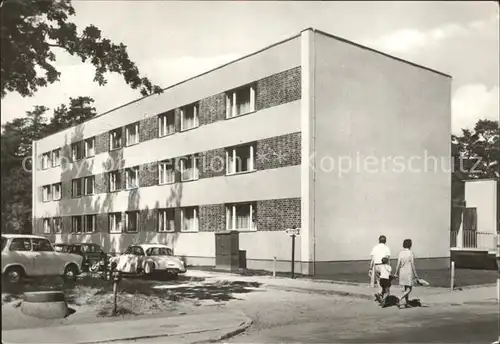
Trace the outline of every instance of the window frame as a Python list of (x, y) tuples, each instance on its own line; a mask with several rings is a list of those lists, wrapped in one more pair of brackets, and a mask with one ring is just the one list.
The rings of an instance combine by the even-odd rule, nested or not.
[[(200, 174), (199, 167), (199, 157), (196, 153), (195, 155), (185, 156), (181, 158), (179, 158), (180, 160), (180, 181), (183, 182), (195, 181), (199, 179)], [(194, 165), (193, 169), (195, 171), (193, 176), (189, 179), (185, 179), (184, 177), (184, 173), (187, 169), (185, 165), (186, 164), (186, 160), (191, 161)]]
[[(254, 83), (248, 84), (226, 92), (226, 119), (229, 119), (245, 115), (256, 111), (256, 87)], [(250, 95), (250, 109), (246, 112), (241, 113), (237, 113), (238, 103), (237, 94), (248, 88)]]
[[(117, 150), (123, 147), (123, 128), (120, 127), (109, 131), (109, 150), (112, 151)], [(115, 134), (119, 134), (119, 140), (118, 138), (119, 143), (115, 148), (114, 144), (114, 140), (113, 135)]]
[[(126, 190), (130, 190), (139, 188), (139, 166), (133, 166), (135, 167), (126, 168), (125, 171), (125, 186)], [(136, 185), (134, 186), (130, 186), (129, 183), (129, 173), (133, 171), (135, 173)]]
[(46, 234), (50, 234), (52, 233), (51, 218), (44, 218), (42, 219), (43, 233)]
[[(128, 233), (137, 233), (139, 232), (140, 218), (140, 212), (138, 211), (128, 211), (126, 212), (125, 213), (125, 232)], [(130, 225), (129, 227), (130, 220), (129, 218), (130, 214), (135, 214), (136, 218), (136, 230), (130, 230)]]
[(51, 156), (51, 152), (47, 152), (42, 154), (41, 164), (41, 168), (42, 170), (46, 170), (52, 167)]
[[(82, 178), (75, 178), (73, 179), (72, 180), (72, 198), (78, 198), (83, 196), (83, 187)], [(79, 187), (80, 193), (78, 194), (75, 193), (75, 185), (79, 185)]]
[[(59, 234), (63, 232), (63, 224), (62, 217), (53, 217), (52, 220), (52, 225), (54, 234)], [(58, 224), (59, 221), (59, 226)]]
[[(84, 234), (84, 224), (83, 217), (80, 215), (75, 215), (71, 217), (72, 223), (71, 233), (74, 234)], [(78, 220), (79, 220), (80, 227), (80, 231), (75, 230), (75, 223), (79, 221), (75, 221)]]
[(72, 161), (75, 162), (81, 160), (85, 158), (85, 154), (83, 145), (83, 141), (79, 141), (71, 144), (71, 151)]
[[(139, 143), (140, 143), (139, 133), (140, 127), (139, 122), (135, 122), (135, 123), (130, 124), (125, 127), (125, 147), (127, 147), (135, 145)], [(136, 142), (130, 142), (130, 129), (134, 127), (135, 131)]]
[[(180, 117), (181, 132), (191, 130), (199, 127), (199, 103), (197, 102), (185, 106), (180, 109)], [(191, 108), (193, 109), (193, 113), (194, 121), (193, 119), (194, 124), (192, 127), (186, 128), (185, 127), (184, 123), (187, 110), (188, 109), (189, 109)]]
[[(90, 137), (92, 138), (88, 138), (83, 141), (83, 154), (84, 158), (88, 158), (96, 156), (95, 155), (95, 137)], [(89, 154), (89, 142), (92, 142), (92, 150), (91, 154)]]
[[(256, 216), (256, 202), (239, 202), (237, 203), (230, 203), (226, 204), (226, 230), (231, 231), (236, 231), (243, 232), (247, 231), (252, 232), (257, 231)], [(249, 212), (249, 218), (250, 228), (236, 228), (236, 222), (237, 217), (236, 214), (236, 208), (239, 206), (244, 206), (247, 205), (250, 207)]]
[[(175, 123), (175, 111), (171, 110), (166, 112), (159, 115), (158, 116), (158, 136), (159, 138), (168, 136), (172, 135), (176, 132)], [(172, 124), (173, 130), (172, 132), (168, 132), (169, 125), (168, 124), (168, 120), (171, 116), (172, 118), (173, 123)]]
[(46, 185), (42, 186), (42, 202), (48, 202), (52, 201), (52, 185), (48, 184), (50, 185)]
[[(171, 161), (169, 158), (169, 160), (165, 160), (161, 161), (158, 162), (158, 185), (166, 185), (175, 183), (175, 164), (173, 167)], [(172, 172), (171, 176), (172, 176), (171, 181), (162, 181), (162, 176), (166, 175), (168, 171)]]
[[(96, 194), (95, 193), (95, 176), (93, 175), (91, 176), (82, 177), (82, 196), (87, 196)], [(93, 192), (89, 193), (87, 192), (87, 188), (89, 183), (89, 179), (91, 181), (92, 191)]]
[[(108, 232), (111, 234), (123, 233), (124, 225), (123, 220), (123, 214), (120, 212), (116, 212), (112, 213), (108, 213)], [(119, 215), (120, 219), (120, 220), (117, 227), (116, 219), (117, 221), (117, 215)], [(113, 222), (113, 226), (111, 225)]]
[[(61, 148), (56, 148), (58, 149), (54, 149), (51, 153), (52, 167), (56, 167), (61, 165)], [(56, 153), (57, 151), (57, 158), (55, 157)]]
[[(117, 192), (122, 190), (123, 186), (122, 180), (121, 179), (122, 175), (119, 170), (116, 170), (108, 172), (108, 191), (111, 192)], [(116, 188), (112, 189), (112, 185), (116, 186), (114, 187)], [(114, 176), (114, 178), (111, 177)]]
[[(188, 207), (182, 207), (180, 210), (180, 214), (181, 218), (180, 220), (181, 226), (180, 231), (183, 232), (199, 232), (199, 207), (197, 206), (192, 206)], [(184, 222), (186, 217), (185, 214), (186, 210), (191, 210), (192, 208), (194, 216), (196, 218), (195, 227), (197, 228), (193, 229), (185, 229), (185, 224)]]
[[(52, 189), (52, 200), (55, 201), (61, 200), (62, 196), (62, 184), (60, 181), (59, 183), (55, 183), (51, 185)], [(59, 191), (57, 199), (56, 197), (56, 193), (55, 191), (56, 187), (59, 187)]]
[[(246, 173), (255, 172), (256, 170), (255, 166), (256, 160), (256, 143), (249, 143), (251, 144), (246, 144), (235, 146), (229, 147), (225, 149), (226, 158), (225, 162), (226, 166), (226, 176), (241, 174)], [(236, 161), (238, 160), (238, 156), (236, 154), (237, 149), (245, 148), (243, 147), (248, 147), (250, 151), (249, 152), (250, 157), (251, 157), (249, 165), (248, 170), (241, 171), (237, 171), (237, 165)], [(230, 154), (233, 160), (232, 171), (228, 171), (230, 166), (229, 162)]]
[[(83, 215), (83, 229), (82, 234), (96, 233), (96, 215), (94, 214), (85, 214), (87, 215)], [(92, 219), (92, 230), (90, 231), (88, 231), (88, 225), (89, 219)]]
[[(157, 232), (162, 233), (171, 233), (175, 232), (175, 208), (161, 208), (157, 210)], [(172, 212), (172, 218), (169, 217), (167, 213)], [(173, 223), (173, 227), (170, 226), (171, 223)], [(163, 226), (159, 225), (163, 222)]]

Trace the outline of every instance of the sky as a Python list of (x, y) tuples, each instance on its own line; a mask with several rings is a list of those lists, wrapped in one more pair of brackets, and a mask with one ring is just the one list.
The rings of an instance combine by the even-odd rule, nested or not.
[[(294, 35), (309, 26), (421, 65), (452, 75), (452, 133), (460, 133), (462, 128), (472, 128), (478, 119), (499, 119), (499, 5), (494, 1), (429, 2), (378, 1), (296, 2), (194, 1), (190, 2), (160, 1), (73, 1), (76, 14), (72, 19), (80, 29), (92, 23), (102, 30), (103, 36), (126, 45), (130, 56), (143, 74), (162, 87), (166, 87)], [(57, 51), (56, 67), (61, 73), (60, 81), (40, 90), (32, 97), (24, 98), (14, 93), (8, 94), (1, 102), (2, 123), (22, 116), (36, 105), (44, 105), (52, 109), (63, 103), (68, 103), (70, 97), (89, 96), (94, 98), (98, 114), (104, 112), (140, 97), (139, 92), (130, 89), (119, 75), (108, 73), (108, 85), (101, 87), (93, 82), (94, 70), (90, 64), (86, 64), (62, 51)]]

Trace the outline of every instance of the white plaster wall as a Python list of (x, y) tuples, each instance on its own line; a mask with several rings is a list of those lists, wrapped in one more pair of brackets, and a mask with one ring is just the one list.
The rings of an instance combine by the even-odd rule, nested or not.
[(485, 233), (496, 233), (496, 223), (497, 209), (500, 205), (497, 202), (497, 181), (493, 180), (479, 180), (475, 181), (465, 181), (465, 199), (467, 207), (477, 208), (477, 231)]
[(37, 203), (35, 217), (45, 217), (117, 212), (135, 209), (145, 209), (236, 202), (271, 199), (294, 198), (301, 196), (300, 183), (300, 165), (229, 176), (222, 176), (175, 184), (146, 187), (131, 191), (123, 191), (112, 193), (106, 193), (78, 198), (71, 198), (58, 201)]
[[(102, 133), (137, 121), (205, 98), (292, 68), (300, 66), (300, 38), (296, 37), (287, 41), (200, 76), (192, 79), (166, 90), (161, 95), (154, 95), (118, 109), (78, 126), (50, 136), (39, 141), (38, 154), (49, 151), (68, 143), (97, 135)], [(75, 132), (79, 133), (76, 139), (72, 138)]]
[[(292, 240), (291, 237), (281, 231), (257, 231), (255, 232), (243, 232), (239, 233), (239, 242), (240, 250), (247, 250), (246, 254), (247, 260), (273, 260), (273, 256), (278, 260), (282, 260), (291, 261)], [(295, 242), (295, 257), (296, 261), (301, 261), (301, 237), (297, 236)]]
[[(131, 167), (143, 164), (219, 148), (223, 148), (247, 142), (283, 135), (300, 131), (300, 100), (255, 112), (247, 115), (205, 125), (195, 129), (156, 139), (145, 141), (133, 146), (123, 148), (123, 167)], [(61, 181), (105, 172), (109, 170), (107, 163), (110, 158), (108, 153), (101, 153), (92, 158), (81, 160), (64, 167), (60, 166), (44, 170), (36, 171), (36, 185), (40, 186), (55, 183)], [(112, 165), (117, 166), (118, 161)]]
[[(380, 234), (385, 234), (394, 257), (398, 252), (405, 237), (414, 241), (414, 252), (418, 258), (449, 257), (450, 195), (451, 180), (449, 171), (451, 114), (450, 105), (450, 78), (317, 33), (315, 37), (315, 102), (314, 133), (316, 173), (314, 179), (315, 261), (340, 261), (369, 259), (370, 252)], [(426, 153), (439, 159), (436, 172), (431, 158), (425, 167)]]

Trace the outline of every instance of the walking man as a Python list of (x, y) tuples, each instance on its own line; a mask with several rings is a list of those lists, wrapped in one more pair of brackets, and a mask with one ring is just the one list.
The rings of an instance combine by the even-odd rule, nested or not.
[[(376, 282), (380, 288), (379, 278), (379, 269), (382, 264), (382, 258), (386, 257), (388, 259), (388, 263), (390, 266), (390, 259), (391, 253), (389, 248), (386, 244), (386, 236), (382, 234), (379, 238), (379, 243), (373, 247), (371, 254), (371, 260), (369, 272), (370, 278), (370, 283), (371, 287), (374, 287)], [(376, 295), (380, 295), (381, 291), (380, 292)]]

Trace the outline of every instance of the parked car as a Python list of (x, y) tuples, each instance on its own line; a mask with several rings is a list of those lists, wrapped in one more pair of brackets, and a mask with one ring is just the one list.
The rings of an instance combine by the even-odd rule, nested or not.
[(116, 269), (121, 272), (126, 273), (143, 273), (147, 275), (155, 273), (162, 272), (175, 277), (180, 273), (185, 273), (187, 270), (183, 261), (174, 255), (172, 249), (165, 245), (159, 244), (142, 244), (140, 245), (132, 245), (127, 248), (124, 253), (116, 257), (111, 258), (110, 263), (112, 265), (116, 264)]
[(82, 257), (75, 254), (56, 252), (48, 239), (42, 236), (30, 235), (1, 234), (2, 246), (1, 257), (2, 277), (11, 283), (19, 283), (25, 277), (58, 276), (62, 276), (68, 280), (75, 280), (77, 275), (81, 273)]
[(85, 272), (89, 271), (94, 272), (98, 271), (102, 267), (104, 266), (103, 262), (105, 258), (110, 257), (102, 249), (100, 245), (92, 243), (58, 243), (53, 245), (56, 251), (60, 252), (71, 253), (79, 255), (83, 257), (82, 270)]

